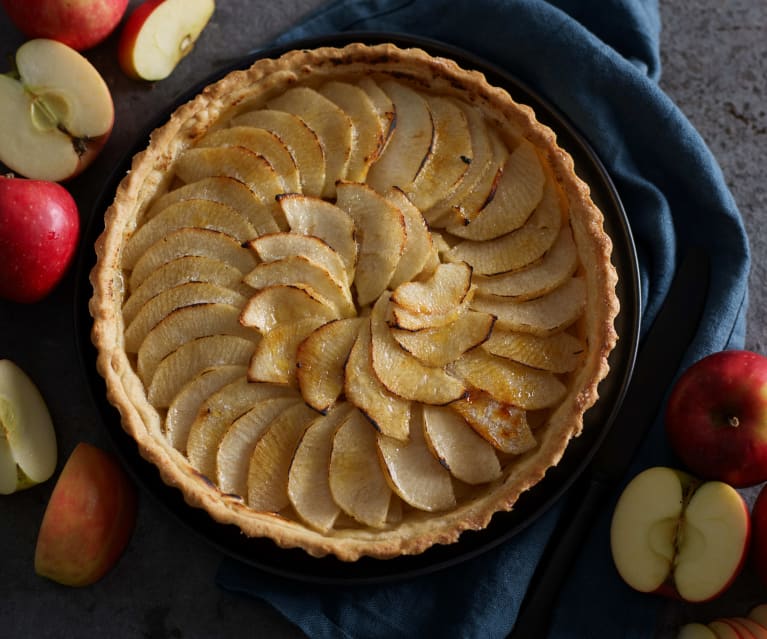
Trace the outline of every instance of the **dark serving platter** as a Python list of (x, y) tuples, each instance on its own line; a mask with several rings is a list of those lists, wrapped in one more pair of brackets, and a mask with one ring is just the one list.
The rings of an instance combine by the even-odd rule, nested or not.
[(621, 339), (610, 357), (610, 373), (600, 386), (600, 400), (586, 413), (583, 434), (571, 442), (560, 463), (548, 471), (543, 481), (522, 495), (511, 512), (496, 514), (486, 530), (465, 532), (456, 544), (432, 547), (420, 555), (383, 560), (363, 558), (355, 562), (343, 562), (333, 557), (313, 558), (300, 549), (281, 549), (270, 540), (247, 538), (235, 526), (218, 524), (202, 510), (187, 506), (179, 490), (165, 485), (155, 467), (140, 456), (136, 443), (122, 428), (118, 411), (106, 401), (106, 386), (96, 370), (96, 351), (90, 340), (91, 320), (87, 303), (91, 295), (88, 276), (96, 261), (92, 247), (103, 228), (103, 214), (113, 198), (119, 181), (127, 172), (132, 156), (144, 146), (147, 136), (138, 137), (142, 144), (131, 151), (117, 167), (98, 200), (85, 231), (83, 246), (78, 265), (75, 307), (75, 332), (81, 364), (97, 409), (124, 463), (139, 484), (179, 519), (227, 555), (268, 573), (305, 582), (332, 584), (379, 583), (404, 579), (437, 571), (477, 556), (509, 540), (547, 511), (583, 471), (611, 426), (623, 399), (633, 371), (639, 337), (641, 305), (637, 258), (629, 223), (615, 187), (601, 162), (587, 142), (555, 107), (507, 72), (462, 50), (432, 40), (385, 33), (345, 33), (297, 41), (285, 46), (257, 51), (230, 65), (185, 94), (158, 117), (156, 125), (163, 123), (174, 108), (194, 96), (205, 86), (233, 70), (247, 67), (259, 58), (277, 56), (291, 49), (344, 45), (353, 42), (375, 43), (390, 42), (402, 47), (417, 46), (434, 55), (452, 59), (464, 68), (482, 71), (490, 83), (506, 89), (516, 101), (533, 106), (539, 120), (556, 131), (560, 145), (573, 156), (577, 173), (590, 185), (593, 199), (605, 214), (605, 227), (614, 243), (613, 261), (619, 276), (617, 292), (622, 308), (615, 325)]

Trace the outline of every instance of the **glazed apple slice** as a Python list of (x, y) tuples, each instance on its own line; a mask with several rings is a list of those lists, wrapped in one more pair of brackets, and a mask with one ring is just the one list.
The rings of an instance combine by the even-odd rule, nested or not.
[(500, 329), (496, 329), (482, 345), (483, 349), (494, 355), (516, 361), (534, 368), (560, 374), (574, 371), (582, 361), (586, 351), (586, 344), (580, 339), (566, 332), (561, 332), (548, 336), (539, 336)]
[(461, 304), (468, 292), (471, 284), (472, 269), (465, 263), (456, 262), (438, 265), (434, 272), (429, 278), (419, 282), (407, 282), (399, 286), (392, 292), (391, 297), (392, 302), (410, 311), (417, 313), (426, 313), (443, 314), (448, 312)]
[(382, 124), (383, 138), (381, 152), (388, 142), (394, 129), (396, 117), (396, 113), (394, 105), (391, 99), (376, 82), (369, 76), (365, 76), (358, 81), (357, 85), (364, 91), (371, 101)]
[(209, 21), (215, 9), (215, 0), (146, 0), (131, 13), (124, 25), (118, 45), (118, 61), (123, 71), (132, 78), (154, 81), (161, 80), (169, 76), (183, 58), (191, 52), (196, 41)]
[(316, 134), (322, 148), (325, 160), (325, 180), (321, 196), (331, 199), (335, 194), (335, 183), (340, 179), (345, 179), (351, 153), (354, 128), (349, 116), (340, 108), (315, 90), (308, 87), (295, 87), (288, 90), (268, 103), (270, 109), (291, 113), (300, 117)]
[(406, 228), (403, 214), (399, 209), (367, 185), (340, 181), (337, 185), (337, 206), (348, 214), (360, 232), (357, 237), (359, 247), (354, 279), (358, 305), (363, 306), (374, 301), (387, 287), (397, 267), (406, 243)]
[(381, 433), (403, 441), (408, 437), (411, 406), (410, 402), (390, 392), (378, 379), (372, 366), (371, 351), (371, 332), (369, 319), (364, 318), (344, 368), (344, 392), (346, 399), (360, 410)]
[(0, 494), (10, 494), (48, 480), (55, 470), (57, 459), (57, 444), (53, 423), (46, 403), (36, 385), (20, 367), (8, 359), (0, 359)]
[(263, 156), (274, 169), (282, 183), (283, 191), (288, 192), (300, 192), (300, 177), (299, 170), (292, 155), (287, 147), (277, 135), (265, 129), (247, 126), (234, 126), (224, 129), (218, 129), (206, 135), (195, 144), (196, 148), (223, 146), (241, 146)]
[(367, 182), (373, 188), (381, 194), (386, 193), (391, 187), (397, 187), (408, 193), (417, 174), (430, 151), (434, 129), (430, 110), (426, 101), (418, 92), (399, 82), (392, 80), (387, 80), (380, 83), (381, 87), (391, 99), (396, 115), (395, 127), (383, 152), (370, 169)]
[(182, 453), (186, 455), (186, 444), (191, 426), (194, 421), (201, 406), (206, 399), (228, 384), (245, 377), (247, 370), (245, 366), (229, 365), (222, 365), (204, 369), (191, 380), (181, 389), (169, 406), (163, 426), (165, 434), (171, 445)]
[(497, 318), (495, 327), (543, 336), (550, 335), (568, 327), (581, 316), (586, 304), (586, 286), (583, 278), (572, 278), (553, 291), (536, 299), (520, 302), (497, 296), (475, 296), (471, 304), (472, 309), (492, 314)]
[(130, 274), (128, 281), (130, 291), (135, 291), (147, 277), (164, 265), (178, 258), (186, 256), (198, 256), (207, 257), (228, 264), (244, 275), (256, 266), (256, 259), (250, 250), (244, 247), (232, 236), (219, 230), (185, 227), (164, 235), (146, 250), (136, 262)]
[(386, 526), (392, 493), (378, 459), (377, 448), (377, 436), (374, 428), (359, 411), (353, 411), (338, 428), (334, 436), (331, 450), (329, 484), (333, 499), (345, 513), (361, 523), (374, 528), (382, 528)]
[(247, 502), (249, 507), (255, 510), (269, 512), (278, 512), (290, 505), (288, 494), (288, 476), (293, 455), (302, 436), (311, 423), (318, 418), (317, 413), (304, 404), (297, 404), (282, 411), (270, 424), (266, 431), (257, 441), (250, 458), (247, 481)]
[(306, 430), (300, 440), (290, 465), (288, 477), (288, 496), (292, 505), (300, 517), (309, 525), (322, 532), (327, 532), (332, 528), (341, 511), (330, 490), (330, 460), (334, 435), (341, 423), (346, 420), (352, 407), (348, 404), (341, 404), (326, 415), (315, 420)]
[(451, 249), (448, 259), (468, 262), (478, 274), (491, 275), (521, 268), (534, 262), (545, 254), (553, 245), (560, 232), (562, 221), (562, 216), (558, 194), (554, 185), (548, 184), (541, 203), (524, 226), (506, 235), (487, 241), (464, 240)]
[(394, 288), (413, 279), (422, 272), (428, 260), (436, 253), (429, 230), (421, 213), (400, 189), (394, 188), (386, 193), (386, 199), (396, 206), (404, 216), (406, 239), (402, 254), (389, 283), (390, 288)]
[(237, 495), (245, 499), (248, 494), (248, 478), (251, 456), (258, 441), (282, 413), (301, 404), (296, 398), (268, 398), (256, 403), (228, 426), (218, 445), (215, 458), (216, 482), (220, 490), (226, 494)]
[(256, 231), (250, 222), (229, 206), (208, 200), (195, 199), (176, 203), (168, 207), (136, 230), (125, 243), (122, 256), (124, 268), (131, 269), (142, 255), (153, 245), (171, 232), (183, 228), (202, 228), (226, 233), (242, 243), (254, 238)]
[(147, 391), (147, 397), (155, 407), (162, 408), (169, 406), (187, 382), (207, 368), (220, 365), (247, 365), (251, 358), (255, 347), (255, 341), (232, 335), (208, 335), (184, 344), (175, 350), (159, 363)]
[(283, 323), (290, 323), (308, 318), (317, 318), (326, 321), (338, 319), (339, 315), (336, 309), (314, 294), (312, 290), (304, 286), (280, 285), (263, 287), (250, 297), (242, 311), (240, 318), (242, 324), (266, 333)]
[(346, 82), (332, 81), (320, 86), (319, 93), (336, 104), (349, 116), (354, 128), (351, 152), (345, 179), (352, 181), (361, 182), (365, 181), (370, 166), (377, 158), (382, 148), (384, 140), (384, 134), (382, 122), (373, 103), (364, 90), (355, 85)]
[(450, 233), (468, 239), (481, 241), (496, 238), (518, 229), (525, 223), (542, 199), (546, 176), (534, 146), (523, 139), (508, 158), (492, 198), (477, 214), (474, 218), (468, 218), (468, 224), (452, 225), (447, 228)]
[(422, 413), (420, 407), (411, 413), (410, 429), (408, 441), (404, 442), (381, 435), (377, 439), (379, 453), (389, 483), (393, 490), (404, 502), (417, 509), (432, 512), (453, 508), (456, 503), (455, 493), (449, 473), (431, 452), (424, 437)]
[(518, 301), (534, 298), (546, 294), (561, 285), (575, 273), (578, 263), (578, 258), (570, 227), (565, 226), (549, 251), (545, 253), (541, 259), (521, 269), (490, 276), (476, 275), (472, 280), (480, 294), (488, 294), (513, 297)]
[(501, 475), (501, 466), (494, 448), (474, 431), (465, 420), (449, 408), (424, 405), (423, 410), (424, 435), (429, 448), (443, 466), (457, 479), (473, 485), (485, 483), (498, 479)]
[(301, 181), (301, 192), (307, 195), (319, 197), (322, 193), (325, 180), (325, 159), (324, 152), (316, 133), (310, 128), (298, 116), (286, 112), (266, 109), (243, 112), (231, 120), (231, 126), (249, 126), (262, 128), (274, 134), (283, 142), (290, 152), (298, 170)]
[(389, 322), (392, 327), (412, 331), (441, 328), (448, 326), (456, 321), (460, 316), (468, 311), (473, 302), (475, 289), (471, 286), (462, 301), (456, 306), (444, 313), (426, 313), (410, 310), (392, 303), (389, 309)]
[(23, 44), (15, 54), (15, 74), (0, 75), (0, 161), (10, 169), (29, 178), (54, 181), (62, 181), (75, 176), (88, 166), (102, 149), (111, 133), (114, 119), (114, 107), (110, 92), (103, 78), (87, 59), (73, 49), (55, 40), (33, 39)]
[(315, 197), (291, 194), (283, 196), (278, 199), (279, 205), (292, 232), (317, 237), (325, 242), (338, 253), (342, 260), (346, 270), (348, 281), (353, 279), (358, 257), (358, 249), (355, 233), (354, 221), (346, 212), (333, 204)]
[(300, 391), (304, 399), (311, 407), (320, 412), (327, 412), (336, 402), (343, 391), (344, 383), (344, 368), (359, 331), (362, 318), (349, 318), (329, 322), (318, 328), (306, 337), (298, 346), (296, 354), (296, 375)]

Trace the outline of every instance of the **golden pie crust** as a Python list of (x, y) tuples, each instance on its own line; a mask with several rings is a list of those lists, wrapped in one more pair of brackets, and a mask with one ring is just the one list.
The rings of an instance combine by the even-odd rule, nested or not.
[[(96, 243), (97, 263), (90, 276), (94, 291), (89, 310), (94, 320), (92, 338), (98, 350), (97, 368), (106, 381), (108, 399), (119, 410), (124, 428), (136, 441), (142, 456), (157, 467), (166, 483), (180, 490), (188, 504), (205, 510), (216, 521), (237, 526), (246, 536), (270, 538), (281, 547), (300, 547), (313, 556), (334, 555), (343, 560), (353, 561), (363, 556), (386, 558), (420, 553), (435, 544), (455, 543), (463, 531), (485, 528), (495, 512), (511, 510), (520, 495), (540, 482), (547, 470), (558, 463), (571, 439), (579, 435), (583, 427), (583, 415), (598, 399), (598, 385), (608, 372), (608, 357), (617, 340), (613, 322), (619, 310), (615, 289), (617, 275), (611, 263), (612, 243), (603, 228), (603, 216), (590, 197), (589, 187), (576, 174), (571, 157), (558, 146), (554, 132), (536, 120), (532, 109), (513, 100), (506, 91), (490, 85), (481, 73), (462, 69), (451, 60), (434, 57), (419, 49), (402, 49), (390, 44), (373, 45), (354, 44), (341, 48), (322, 48), (289, 52), (276, 59), (260, 59), (247, 70), (233, 72), (206, 88), (192, 100), (178, 108), (164, 125), (153, 132), (147, 148), (134, 157), (131, 168), (118, 187), (114, 201), (106, 213), (104, 231)], [(468, 128), (472, 117), (488, 130), (496, 144), (495, 152), (505, 159), (498, 168), (509, 167), (514, 150), (526, 144), (533, 149), (560, 215), (556, 222), (557, 228), (568, 229), (577, 255), (575, 265), (569, 268), (565, 283), (557, 282), (555, 292), (543, 291), (529, 299), (503, 287), (519, 285), (525, 291), (525, 280), (536, 279), (536, 267), (555, 251), (551, 246), (542, 254), (519, 258), (501, 240), (508, 240), (519, 229), (513, 229), (499, 239), (473, 240), (457, 237), (444, 228), (446, 219), (458, 233), (454, 220), (471, 216), (467, 229), (476, 218), (473, 212), (454, 203), (441, 215), (423, 216), (434, 224), (429, 224), (433, 261), (427, 260), (420, 272), (410, 278), (426, 287), (387, 288), (362, 305), (355, 296), (352, 311), (346, 307), (331, 319), (347, 318), (370, 340), (370, 331), (380, 351), (382, 342), (390, 339), (383, 332), (390, 330), (407, 344), (412, 332), (424, 327), (417, 322), (425, 317), (428, 326), (445, 325), (449, 312), (454, 312), (453, 320), (470, 308), (476, 317), (493, 324), (488, 336), (497, 332), (493, 342), (499, 350), (488, 350), (488, 339), (478, 345), (470, 339), (468, 352), (457, 355), (458, 363), (428, 364), (439, 371), (440, 388), (428, 381), (405, 400), (414, 428), (421, 429), (420, 415), (436, 413), (431, 404), (447, 404), (439, 410), (450, 411), (469, 422), (478, 421), (483, 439), (477, 446), (487, 454), (487, 442), (495, 438), (510, 445), (509, 452), (498, 451), (498, 440), (491, 454), (497, 460), (499, 471), (489, 475), (495, 477), (473, 485), (452, 475), (445, 467), (452, 463), (443, 459), (439, 468), (427, 467), (424, 482), (439, 475), (441, 495), (452, 495), (452, 500), (439, 502), (435, 510), (427, 510), (433, 502), (419, 507), (407, 502), (424, 487), (407, 477), (407, 457), (397, 457), (406, 443), (408, 432), (380, 434), (369, 419), (355, 424), (361, 430), (347, 429), (345, 442), (325, 440), (321, 455), (328, 457), (330, 442), (354, 454), (354, 432), (362, 433), (367, 446), (378, 446), (376, 458), (356, 459), (357, 465), (351, 475), (359, 480), (360, 464), (371, 463), (379, 465), (386, 487), (378, 486), (372, 500), (390, 495), (385, 519), (374, 524), (363, 523), (340, 507), (329, 528), (323, 530), (309, 524), (297, 513), (290, 498), (281, 498), (278, 512), (250, 507), (248, 495), (232, 494), (217, 487), (215, 474), (204, 475), (187, 456), (184, 442), (174, 445), (166, 431), (167, 401), (157, 408), (149, 399), (151, 372), (183, 344), (173, 343), (173, 330), (157, 333), (155, 345), (142, 360), (137, 354), (136, 338), (127, 331), (139, 308), (152, 300), (130, 303), (136, 287), (133, 281), (141, 256), (148, 249), (138, 241), (130, 242), (158, 214), (152, 209), (162, 197), (175, 190), (183, 185), (178, 176), (185, 171), (196, 180), (208, 170), (197, 165), (191, 169), (181, 169), (186, 154), (213, 132), (231, 128), (232, 120), (245, 113), (262, 109), (279, 110), (284, 103), (283, 96), (298, 86), (321, 92), (330, 82), (364, 86), (372, 80), (374, 85), (393, 87), (412, 98), (412, 92), (430, 104), (436, 99), (453, 117), (455, 106), (472, 116), (460, 121)], [(533, 363), (506, 365), (504, 332), (525, 333), (524, 314), (501, 321), (498, 317), (505, 317), (504, 304), (511, 304), (517, 313), (520, 303), (533, 313), (534, 322), (557, 321), (558, 303), (553, 294), (567, 286), (577, 286), (581, 296), (576, 317), (563, 320), (563, 326), (537, 327), (548, 334), (565, 333), (567, 340), (577, 340), (582, 349), (566, 371), (543, 371), (546, 382), (560, 390), (550, 392), (556, 395), (556, 402), (543, 402), (546, 406), (523, 409), (512, 404), (506, 391), (515, 384), (515, 375), (522, 369), (524, 375), (542, 372), (535, 363), (536, 356), (542, 357), (540, 366), (546, 368), (545, 355), (535, 348), (524, 357), (533, 357)], [(247, 387), (259, 385), (279, 388), (273, 395), (287, 401), (286, 406), (304, 406), (293, 410), (304, 418), (304, 428), (323, 416), (305, 404), (292, 370), (287, 384), (248, 381), (242, 371), (249, 366), (241, 360), (228, 379)], [(240, 281), (221, 287), (229, 289), (225, 301), (215, 308), (235, 306), (241, 313), (259, 290), (259, 278), (247, 278), (249, 270), (269, 261), (240, 239), (239, 249), (251, 251), (252, 265), (241, 267), (244, 281), (256, 282), (255, 288)], [(427, 302), (456, 301), (435, 284), (433, 276), (438, 263), (462, 265), (443, 269), (444, 278), (455, 275), (459, 279), (469, 272), (471, 289), (462, 293), (461, 303), (448, 311), (429, 307)], [(341, 196), (344, 186), (325, 183), (320, 195), (329, 203), (354, 202), (362, 187), (345, 185), (347, 195)], [(190, 207), (187, 222), (177, 223), (162, 234), (162, 241), (168, 241), (179, 225), (204, 225), (209, 209), (204, 207), (198, 216)], [(240, 340), (252, 339), (254, 347), (265, 339), (253, 323), (228, 331)], [(395, 176), (401, 165), (414, 162), (407, 154), (415, 144), (405, 144), (401, 138), (398, 150), (404, 157), (389, 157), (390, 170)], [(442, 166), (435, 159), (430, 180), (434, 184), (460, 170), (455, 164)], [(387, 145), (391, 145), (398, 128), (403, 132), (410, 123), (410, 112), (403, 106), (401, 116), (391, 124)], [(480, 207), (486, 207), (501, 188), (502, 170), (495, 172), (489, 191), (481, 196)], [(286, 231), (286, 222), (276, 201), (261, 203), (261, 210), (273, 214), (280, 231)], [(386, 472), (386, 452), (398, 460), (396, 470), (405, 474), (405, 489)], [(322, 147), (327, 167), (339, 158), (331, 157), (337, 148), (325, 130)], [(356, 216), (355, 237), (357, 247), (374, 233)], [(343, 390), (329, 410), (344, 410), (359, 417)], [(368, 162), (383, 159), (390, 147), (378, 145), (373, 157), (365, 156), (368, 165), (363, 170), (363, 180), (373, 175)], [(396, 351), (387, 351), (379, 357), (394, 355), (395, 365), (403, 356), (408, 367), (414, 355), (395, 345)], [(508, 432), (520, 424), (509, 415), (521, 416), (529, 426), (520, 440)], [(408, 185), (394, 184), (414, 201), (426, 202), (429, 198), (419, 200), (412, 182)], [(277, 460), (266, 480), (291, 470)], [(373, 356), (360, 360), (365, 367), (372, 362), (380, 364), (376, 349), (365, 342)], [(346, 380), (348, 395), (357, 396), (356, 376)], [(533, 236), (551, 234), (547, 224), (539, 221)], [(537, 205), (527, 212), (526, 221), (532, 219), (545, 195), (536, 195)], [(524, 405), (529, 388), (523, 384), (515, 391)], [(418, 308), (420, 296), (436, 292), (437, 297), (427, 299), (426, 308)], [(315, 484), (322, 484), (325, 495), (330, 478), (317, 476)], [(496, 272), (498, 268), (517, 274), (508, 281)], [(142, 279), (159, 266), (143, 266)], [(364, 287), (359, 282), (349, 289), (354, 296)], [(397, 386), (401, 379), (387, 380), (387, 390)], [(331, 438), (341, 430), (336, 426), (326, 428)], [(338, 475), (344, 467), (340, 463), (329, 468)], [(339, 484), (343, 493), (350, 486), (343, 477)], [(436, 128), (437, 107), (431, 110), (432, 123)], [(469, 169), (475, 157), (461, 157)], [(204, 281), (205, 277), (188, 275), (185, 280)], [(367, 277), (374, 278), (379, 266), (368, 270)], [(521, 243), (521, 253), (536, 239)], [(327, 469), (329, 462), (324, 458), (318, 467)], [(179, 334), (192, 335), (182, 326)], [(436, 136), (433, 132), (430, 144), (434, 148)], [(302, 255), (288, 264), (307, 259)], [(489, 410), (493, 419), (487, 420), (488, 414), (478, 414)], [(380, 384), (380, 379), (370, 380), (366, 383)], [(475, 262), (462, 271), (466, 261)], [(344, 499), (359, 499), (348, 493)], [(292, 448), (287, 461), (295, 457)], [(469, 462), (469, 476), (475, 470)], [(532, 445), (524, 438), (532, 435)], [(316, 327), (330, 320), (325, 317)], [(481, 437), (472, 432), (473, 441)], [(312, 462), (311, 454), (302, 457)], [(228, 169), (222, 167), (221, 174), (227, 174)], [(343, 173), (339, 176), (354, 183)], [(380, 307), (374, 305), (384, 297)], [(464, 317), (467, 327), (472, 322)], [(453, 385), (459, 390), (451, 394)], [(409, 386), (402, 393), (411, 393)], [(492, 368), (500, 362), (501, 369)], [(355, 130), (352, 126), (352, 144)], [(240, 407), (238, 415), (246, 410)]]

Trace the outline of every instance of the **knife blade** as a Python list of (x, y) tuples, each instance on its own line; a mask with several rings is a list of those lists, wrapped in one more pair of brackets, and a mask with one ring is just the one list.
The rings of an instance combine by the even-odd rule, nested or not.
[(703, 250), (695, 247), (688, 250), (678, 268), (663, 304), (639, 349), (634, 372), (624, 399), (611, 428), (588, 466), (570, 489), (566, 504), (533, 576), (509, 639), (541, 638), (546, 636), (557, 597), (589, 530), (610, 492), (628, 471), (636, 452), (655, 418), (686, 351), (698, 327), (708, 293), (709, 273), (709, 257)]

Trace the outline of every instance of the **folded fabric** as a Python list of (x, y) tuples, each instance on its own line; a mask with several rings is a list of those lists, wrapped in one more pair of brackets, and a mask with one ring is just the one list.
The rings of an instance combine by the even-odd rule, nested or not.
[[(697, 245), (709, 251), (712, 267), (711, 289), (701, 324), (681, 368), (711, 352), (744, 344), (749, 248), (742, 221), (714, 157), (684, 115), (660, 89), (659, 10), (655, 0), (606, 0), (596, 3), (561, 0), (342, 0), (330, 4), (279, 39), (280, 44), (311, 36), (348, 31), (375, 31), (414, 34), (458, 46), (511, 72), (561, 110), (595, 149), (616, 185), (629, 218), (639, 256), (643, 305), (642, 332), (649, 327), (664, 299), (679, 257), (688, 246)], [(227, 558), (217, 575), (220, 586), (265, 599), (311, 637), (385, 638), (420, 637), (496, 638), (506, 636), (511, 630), (535, 566), (558, 518), (557, 506), (512, 540), (463, 564), (402, 583), (358, 587), (313, 586), (275, 577)], [(644, 638), (652, 636), (661, 601), (630, 591), (616, 574), (608, 551), (611, 502), (606, 505), (553, 612), (552, 637), (603, 637)], [(627, 479), (643, 467), (671, 461), (658, 419)]]

